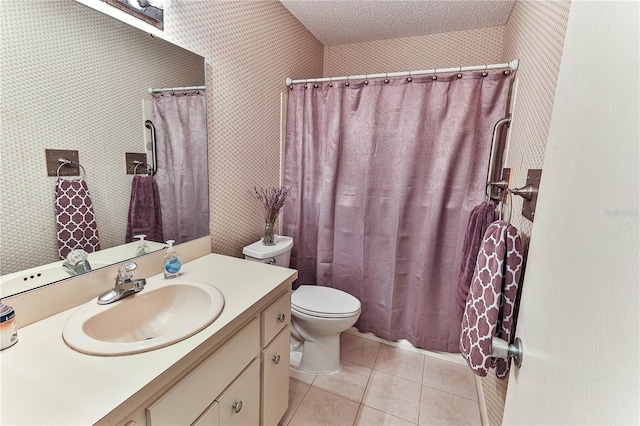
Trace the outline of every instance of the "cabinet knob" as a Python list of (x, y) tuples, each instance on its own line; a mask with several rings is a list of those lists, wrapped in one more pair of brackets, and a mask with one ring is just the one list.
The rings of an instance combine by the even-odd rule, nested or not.
[(278, 365), (280, 361), (281, 357), (279, 354), (274, 356), (273, 355), (272, 359), (275, 364)]
[(286, 317), (284, 313), (280, 313), (282, 314), (279, 314), (277, 318), (278, 322), (283, 323), (285, 321)]
[(235, 413), (239, 413), (241, 411), (243, 404), (243, 402), (241, 401), (237, 401), (232, 404), (232, 407)]

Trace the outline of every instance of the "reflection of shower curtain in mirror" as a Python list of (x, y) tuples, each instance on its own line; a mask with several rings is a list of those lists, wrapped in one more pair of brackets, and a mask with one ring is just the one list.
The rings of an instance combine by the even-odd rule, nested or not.
[(204, 236), (209, 233), (209, 213), (208, 190), (206, 115), (205, 95), (201, 92), (197, 93), (192, 91), (185, 94), (154, 94), (153, 110), (156, 133), (157, 171), (155, 178), (159, 189), (163, 233), (166, 240), (172, 239), (179, 243)]

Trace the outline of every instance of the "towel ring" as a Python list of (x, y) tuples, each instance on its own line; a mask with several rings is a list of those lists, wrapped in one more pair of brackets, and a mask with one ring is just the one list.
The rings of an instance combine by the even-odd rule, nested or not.
[[(145, 163), (141, 161), (137, 160), (134, 160), (133, 163), (135, 166), (133, 172), (134, 176), (138, 175), (137, 174), (137, 168), (142, 165), (145, 165)], [(147, 167), (147, 174), (149, 174), (148, 165)]]
[[(63, 158), (59, 158), (58, 160), (59, 164), (58, 168), (56, 170), (56, 176), (59, 180), (61, 177), (59, 173), (61, 168), (68, 165), (73, 164), (74, 164), (73, 162), (67, 159)], [(86, 172), (83, 166), (79, 163), (75, 163), (79, 166), (81, 172), (80, 179), (85, 180), (86, 178)]]

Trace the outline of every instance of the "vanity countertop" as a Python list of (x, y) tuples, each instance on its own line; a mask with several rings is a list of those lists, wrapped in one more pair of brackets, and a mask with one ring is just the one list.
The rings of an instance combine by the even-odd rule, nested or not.
[[(252, 307), (267, 296), (279, 294), (289, 288), (298, 274), (295, 270), (214, 254), (210, 254), (183, 265), (181, 279), (205, 282), (217, 287), (225, 296), (225, 305), (221, 314), (213, 323), (197, 334), (167, 347), (134, 355), (108, 357), (87, 355), (77, 352), (66, 345), (61, 335), (64, 324), (77, 308), (73, 308), (19, 329), (17, 344), (0, 352), (0, 424), (66, 424), (95, 424), (117, 407), (122, 407), (144, 388), (163, 385), (157, 379), (172, 367), (205, 346), (214, 345), (217, 338), (222, 340), (245, 321)], [(147, 289), (153, 289), (154, 283), (165, 279), (160, 274), (147, 279)]]

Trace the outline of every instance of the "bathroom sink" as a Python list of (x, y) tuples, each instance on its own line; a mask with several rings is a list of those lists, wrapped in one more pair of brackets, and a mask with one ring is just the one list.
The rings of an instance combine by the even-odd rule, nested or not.
[(138, 293), (108, 305), (98, 305), (94, 299), (81, 306), (67, 321), (63, 329), (63, 338), (67, 345), (80, 352), (88, 354), (110, 356), (131, 354), (149, 351), (167, 346), (187, 338), (204, 329), (218, 317), (224, 306), (224, 297), (218, 289), (211, 285), (194, 281), (180, 280), (148, 284), (146, 288)]

